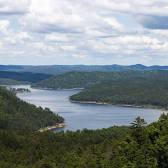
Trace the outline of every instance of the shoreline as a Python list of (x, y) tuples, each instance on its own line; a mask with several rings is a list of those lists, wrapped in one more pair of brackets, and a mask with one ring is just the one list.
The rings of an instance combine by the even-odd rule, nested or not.
[(51, 131), (58, 128), (64, 128), (66, 126), (65, 123), (60, 123), (55, 125), (42, 128), (41, 127), (38, 131), (42, 133), (42, 132)]
[(68, 99), (71, 101), (69, 102), (83, 104), (88, 104), (103, 105), (111, 105), (119, 107), (130, 108), (139, 108), (154, 109), (158, 109), (163, 111), (168, 112), (168, 110), (165, 109), (161, 107), (149, 105), (138, 105), (124, 104), (116, 104), (104, 102), (89, 101), (80, 101)]
[[(90, 101), (83, 101), (71, 100), (69, 97), (70, 102), (74, 103), (85, 104), (89, 104), (104, 105), (112, 105), (120, 107), (131, 108), (142, 108), (153, 109), (157, 109), (168, 112), (168, 110), (165, 109), (161, 107), (155, 106), (148, 104), (144, 105), (124, 104), (116, 104), (104, 102)], [(80, 91), (84, 89), (85, 88), (77, 88), (65, 89), (61, 89), (57, 88), (59, 89), (50, 88), (36, 87), (32, 87), (30, 84), (31, 88), (43, 90), (64, 91), (74, 91), (72, 90), (76, 91), (76, 90)]]
[[(73, 103), (86, 104), (104, 105), (111, 105), (120, 107), (131, 108), (139, 108), (154, 109), (158, 109), (164, 111), (168, 113), (168, 110), (165, 109), (161, 107), (150, 105), (148, 104), (144, 105), (124, 104), (116, 104), (104, 102), (90, 101), (83, 101), (71, 100), (69, 97), (69, 101)], [(80, 91), (84, 89), (85, 88), (79, 88), (63, 89), (58, 89), (48, 88), (38, 87), (34, 87), (30, 85), (31, 88), (42, 90), (51, 90), (55, 91), (53, 90), (58, 91)]]
[(85, 89), (83, 88), (68, 88), (70, 89), (66, 88), (68, 89), (64, 88), (65, 89), (61, 88), (56, 88), (58, 89), (50, 88), (45, 87), (47, 88), (41, 87), (35, 87), (30, 85), (31, 88), (36, 89), (42, 90), (46, 90), (53, 91), (51, 90), (56, 91), (74, 91), (78, 90), (76, 91), (80, 90), (78, 91)]

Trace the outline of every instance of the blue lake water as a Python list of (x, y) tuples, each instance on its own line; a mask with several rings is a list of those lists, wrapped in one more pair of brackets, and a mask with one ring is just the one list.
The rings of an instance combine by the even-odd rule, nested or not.
[(20, 87), (29, 88), (31, 91), (31, 93), (18, 93), (17, 95), (19, 98), (24, 100), (37, 106), (46, 107), (50, 108), (54, 113), (57, 113), (65, 118), (66, 124), (66, 128), (65, 126), (64, 130), (71, 130), (75, 131), (75, 130), (87, 128), (88, 129), (92, 129), (105, 128), (110, 127), (115, 125), (119, 126), (124, 125), (128, 125), (138, 116), (142, 117), (143, 118), (149, 123), (158, 120), (158, 119), (162, 112), (161, 110), (154, 109), (134, 108), (126, 107), (122, 107), (111, 105), (84, 104), (73, 103), (69, 101), (69, 96), (70, 96), (80, 91), (75, 90), (62, 90), (58, 91), (54, 90), (45, 90), (33, 89), (29, 87), (31, 86), (25, 85), (21, 86), (14, 86), (16, 87)]

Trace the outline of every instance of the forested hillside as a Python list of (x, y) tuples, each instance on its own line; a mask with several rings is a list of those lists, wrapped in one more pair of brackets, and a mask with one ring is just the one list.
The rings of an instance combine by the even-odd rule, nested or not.
[(70, 72), (68, 73), (67, 73), (53, 77), (50, 78), (46, 80), (44, 80), (40, 82), (33, 85), (35, 87), (49, 88), (56, 89), (65, 89), (78, 88), (82, 88), (86, 87), (90, 85), (92, 85), (101, 81), (111, 78), (109, 77), (114, 75), (110, 73), (98, 72)]
[(37, 108), (36, 106), (29, 104), (17, 98), (14, 93), (11, 92), (6, 90), (6, 89), (0, 87), (0, 128), (6, 129), (21, 130), (37, 130), (43, 127), (54, 125), (57, 123), (60, 123), (64, 121), (65, 120), (61, 117), (53, 113), (48, 109), (43, 109), (40, 107)]
[(131, 127), (114, 127), (95, 131), (87, 130), (79, 131), (75, 132), (57, 133), (48, 132), (44, 133), (30, 133), (9, 131), (4, 129), (0, 129), (0, 167), (5, 168), (167, 168), (168, 164), (168, 146), (167, 142), (168, 136), (168, 116), (163, 114), (159, 121), (150, 125), (145, 127), (146, 124), (144, 120), (138, 117), (131, 125)]
[(71, 72), (56, 76), (49, 78), (33, 85), (35, 87), (48, 88), (57, 89), (61, 89), (82, 88), (86, 88), (86, 87), (106, 81), (113, 81), (121, 79), (135, 80), (139, 78), (150, 79), (156, 79), (156, 78), (160, 79), (168, 80), (168, 71), (126, 71), (122, 72), (109, 72), (111, 73), (103, 72)]
[(22, 101), (17, 98), (14, 93), (8, 91), (3, 88), (0, 88), (0, 167), (5, 168), (121, 168), (167, 168), (168, 164), (168, 145), (167, 141), (168, 137), (168, 115), (163, 114), (160, 118), (159, 121), (149, 125), (142, 119), (138, 116), (130, 125), (130, 127), (114, 127), (106, 129), (96, 130), (95, 131), (84, 129), (83, 131), (71, 132), (70, 131), (57, 133), (49, 132), (40, 133), (37, 130), (41, 127), (55, 124), (63, 121), (63, 117), (56, 116), (48, 109), (38, 108)]
[(24, 72), (18, 72), (4, 71), (0, 71), (0, 84), (15, 84), (23, 82), (23, 83), (26, 82), (34, 83), (38, 82), (42, 80), (44, 80), (52, 76), (50, 75), (38, 73)]
[(139, 105), (150, 105), (159, 107), (168, 108), (168, 75), (167, 77), (165, 72), (165, 74), (160, 74), (159, 76), (159, 73), (153, 76), (129, 78), (115, 80), (102, 82), (98, 84), (96, 84), (90, 87), (88, 87), (79, 93), (75, 95), (71, 96), (71, 100), (80, 101), (89, 101), (102, 102), (114, 104), (118, 104)]

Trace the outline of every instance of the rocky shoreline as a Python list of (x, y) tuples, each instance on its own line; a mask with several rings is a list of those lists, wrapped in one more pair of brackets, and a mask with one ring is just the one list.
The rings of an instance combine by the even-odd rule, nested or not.
[(51, 131), (58, 128), (64, 128), (65, 127), (65, 123), (60, 123), (53, 126), (50, 126), (39, 129), (38, 131), (41, 132)]
[(83, 101), (71, 100), (71, 99), (69, 100), (73, 103), (85, 104), (89, 104), (104, 105), (112, 105), (120, 107), (131, 108), (145, 108), (156, 109), (160, 109), (166, 111), (168, 111), (164, 109), (156, 106), (148, 105), (136, 105), (132, 104), (134, 105), (128, 104), (116, 104), (103, 102), (89, 101)]

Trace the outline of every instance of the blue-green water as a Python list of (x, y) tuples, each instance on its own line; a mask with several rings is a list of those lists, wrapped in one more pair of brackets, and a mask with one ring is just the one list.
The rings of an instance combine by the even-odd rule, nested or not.
[(29, 87), (31, 86), (25, 85), (23, 86), (14, 86), (17, 87), (25, 87), (30, 89), (32, 93), (21, 93), (17, 94), (18, 97), (24, 100), (37, 106), (46, 107), (50, 108), (53, 112), (57, 113), (65, 118), (66, 122), (66, 126), (63, 130), (76, 130), (85, 128), (90, 129), (105, 128), (116, 125), (119, 126), (124, 125), (128, 125), (138, 116), (142, 117), (143, 118), (149, 123), (158, 120), (158, 119), (162, 112), (161, 110), (153, 109), (134, 108), (114, 106), (115, 105), (105, 105), (89, 104), (85, 104), (71, 103), (69, 100), (69, 96), (74, 94), (78, 92), (77, 90), (62, 90), (58, 91), (50, 90), (43, 90), (33, 89)]

